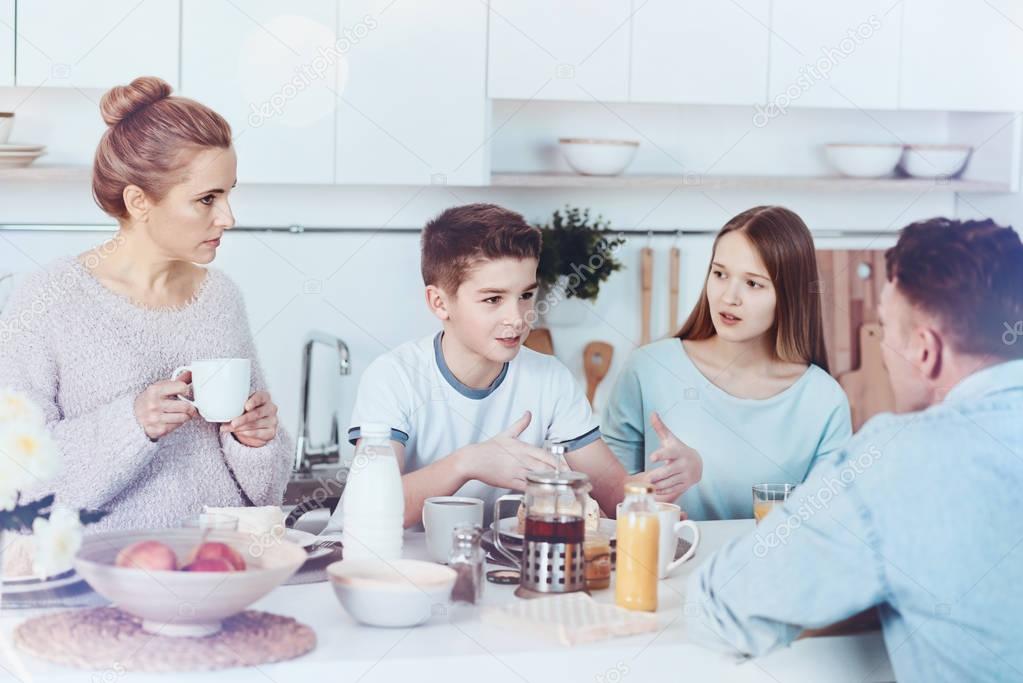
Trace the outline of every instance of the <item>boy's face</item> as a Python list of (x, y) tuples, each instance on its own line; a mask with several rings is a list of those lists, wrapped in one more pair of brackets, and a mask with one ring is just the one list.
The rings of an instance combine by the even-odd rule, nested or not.
[(435, 314), (445, 321), (445, 330), (472, 352), (489, 360), (504, 363), (514, 358), (529, 332), (528, 320), (532, 319), (537, 287), (537, 259), (502, 258), (482, 261), (472, 268), (453, 297), (438, 288), (428, 288), (428, 297)]

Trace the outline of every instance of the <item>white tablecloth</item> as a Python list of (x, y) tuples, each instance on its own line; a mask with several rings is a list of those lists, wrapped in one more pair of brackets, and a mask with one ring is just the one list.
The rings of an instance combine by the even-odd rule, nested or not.
[[(261, 681), (272, 683), (328, 681), (342, 683), (385, 681), (407, 682), (480, 680), (489, 683), (527, 681), (533, 683), (592, 681), (603, 683), (670, 681), (760, 681), (772, 683), (893, 681), (894, 677), (879, 632), (797, 641), (793, 646), (764, 658), (739, 663), (688, 642), (682, 607), (686, 576), (709, 554), (735, 536), (752, 528), (751, 520), (700, 523), (703, 539), (696, 557), (659, 585), (658, 632), (574, 647), (548, 642), (534, 635), (481, 622), (478, 606), (454, 605), (418, 628), (393, 630), (359, 626), (341, 609), (328, 583), (280, 587), (252, 607), (290, 616), (315, 628), (319, 640), (316, 650), (297, 660), (250, 669), (236, 669), (205, 674), (173, 675), (75, 671), (23, 656), (23, 662), (36, 681), (204, 681), (219, 683)], [(484, 605), (499, 605), (515, 600), (512, 587), (486, 583)], [(405, 557), (427, 559), (423, 534), (407, 534)], [(34, 613), (21, 611), (0, 617), (0, 629), (9, 640), (13, 627)], [(0, 682), (16, 681), (11, 663), (0, 656)], [(613, 602), (613, 589), (593, 593), (596, 600)]]

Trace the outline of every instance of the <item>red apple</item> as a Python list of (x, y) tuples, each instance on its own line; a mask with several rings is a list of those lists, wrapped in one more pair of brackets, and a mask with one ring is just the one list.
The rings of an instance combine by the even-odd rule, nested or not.
[(240, 553), (239, 553), (228, 544), (220, 542), (205, 542), (198, 546), (192, 553), (189, 558), (189, 564), (193, 563), (197, 560), (202, 560), (213, 559), (222, 560), (228, 563), (232, 570), (242, 571), (246, 569), (246, 564)]
[(164, 571), (172, 571), (178, 568), (177, 559), (173, 550), (165, 544), (152, 540), (147, 540), (134, 543), (122, 549), (116, 556), (115, 565), (119, 567)]
[(223, 558), (201, 558), (193, 561), (182, 568), (182, 571), (191, 572), (231, 572), (235, 571), (234, 566), (227, 560)]

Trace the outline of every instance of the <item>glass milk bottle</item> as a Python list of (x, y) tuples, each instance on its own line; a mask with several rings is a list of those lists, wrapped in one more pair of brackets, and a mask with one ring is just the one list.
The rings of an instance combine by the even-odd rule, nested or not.
[(659, 534), (659, 522), (657, 506), (652, 496), (653, 486), (629, 482), (625, 487), (625, 499), (619, 510), (616, 523), (617, 551), (615, 596), (617, 605), (628, 609), (642, 611), (657, 611), (657, 599)]
[(343, 519), (342, 540), (345, 558), (372, 557), (387, 560), (400, 558), (402, 553), (404, 523), (404, 499), (401, 476), (396, 457), (390, 443), (390, 429), (387, 425), (368, 423), (361, 426), (361, 437), (352, 462), (342, 499)]

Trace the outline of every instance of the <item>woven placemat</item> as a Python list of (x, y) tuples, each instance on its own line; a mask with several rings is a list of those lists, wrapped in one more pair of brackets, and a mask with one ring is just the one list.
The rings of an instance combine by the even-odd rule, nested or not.
[(291, 618), (259, 611), (246, 611), (225, 620), (221, 632), (202, 638), (160, 636), (144, 631), (139, 619), (112, 607), (73, 610), (29, 619), (16, 628), (13, 638), (18, 647), (29, 654), (62, 665), (87, 669), (159, 672), (208, 670), (259, 665), (295, 658), (312, 650), (316, 644), (316, 636), (313, 630)]

